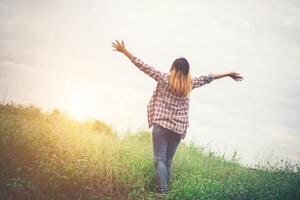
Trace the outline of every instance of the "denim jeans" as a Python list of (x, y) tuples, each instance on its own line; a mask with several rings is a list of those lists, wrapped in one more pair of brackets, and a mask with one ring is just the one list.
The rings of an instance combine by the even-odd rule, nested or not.
[(154, 162), (156, 171), (157, 185), (156, 191), (159, 192), (166, 192), (168, 191), (168, 187), (171, 174), (171, 165), (173, 157), (176, 151), (177, 147), (181, 140), (181, 135), (173, 131), (156, 124), (153, 125), (152, 134), (153, 150), (154, 158)]

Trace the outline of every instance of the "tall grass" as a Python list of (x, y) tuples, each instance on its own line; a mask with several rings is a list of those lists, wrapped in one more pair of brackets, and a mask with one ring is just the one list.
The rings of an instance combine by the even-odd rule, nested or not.
[(111, 127), (100, 121), (91, 121), (79, 122), (56, 110), (49, 112), (42, 112), (40, 108), (32, 105), (27, 106), (23, 105), (7, 104), (0, 106), (0, 199), (94, 199), (222, 199), (297, 199), (300, 195), (300, 182), (299, 167), (288, 163), (283, 167), (260, 167), (253, 169), (241, 166), (234, 155), (232, 160), (227, 160), (223, 157), (213, 152), (207, 152), (202, 148), (191, 145), (180, 144), (175, 155), (173, 163), (170, 191), (167, 195), (160, 195), (153, 193), (156, 184), (152, 147), (151, 134), (147, 130), (132, 134), (128, 132), (122, 140)]

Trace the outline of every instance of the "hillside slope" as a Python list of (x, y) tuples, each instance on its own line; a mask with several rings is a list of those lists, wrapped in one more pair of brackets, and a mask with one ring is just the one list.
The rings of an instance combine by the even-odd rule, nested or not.
[(152, 192), (155, 186), (155, 175), (152, 150), (151, 132), (147, 131), (142, 131), (132, 134), (128, 133), (124, 138), (120, 139), (110, 126), (100, 121), (93, 121), (79, 122), (70, 118), (58, 110), (47, 113), (41, 111), (38, 107), (10, 104), (0, 105), (0, 199), (91, 199), (211, 199), (297, 199), (300, 195), (300, 182), (299, 167), (287, 164), (282, 168), (266, 168), (252, 169), (244, 167), (234, 160), (230, 161), (212, 152), (206, 152), (202, 149), (191, 145), (180, 144), (174, 157), (171, 182), (169, 195), (160, 196)]

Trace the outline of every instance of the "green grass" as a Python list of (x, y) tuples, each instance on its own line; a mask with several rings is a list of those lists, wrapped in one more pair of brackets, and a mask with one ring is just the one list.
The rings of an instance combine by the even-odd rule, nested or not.
[(111, 127), (100, 121), (91, 121), (79, 122), (56, 110), (49, 112), (42, 112), (38, 107), (12, 104), (0, 105), (0, 199), (48, 199), (69, 199), (93, 200), (101, 199), (225, 199), (300, 199), (300, 183), (299, 166), (293, 165), (288, 162), (283, 166), (258, 167), (253, 169), (240, 165), (236, 159), (236, 155), (233, 155), (231, 160), (227, 160), (222, 156), (191, 144), (187, 145), (183, 143), (179, 145), (172, 164), (171, 191), (166, 195), (159, 195), (153, 192), (155, 187), (155, 174), (152, 149), (151, 133), (147, 130), (126, 134), (124, 138), (119, 138)]

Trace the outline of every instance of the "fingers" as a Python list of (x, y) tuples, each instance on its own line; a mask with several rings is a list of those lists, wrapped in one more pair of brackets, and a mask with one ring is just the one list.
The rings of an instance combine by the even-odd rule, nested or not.
[(123, 40), (121, 40), (121, 44), (118, 40), (115, 40), (116, 43), (112, 42), (113, 45), (120, 46), (125, 46), (125, 44)]
[(119, 45), (118, 45), (113, 42), (112, 43), (112, 47), (115, 48), (111, 51), (119, 51), (118, 48), (119, 50)]
[(238, 73), (234, 72), (234, 78), (239, 79), (243, 79), (243, 77)]
[(119, 45), (113, 42), (112, 41), (112, 45), (116, 46), (120, 46)]
[(114, 40), (116, 41), (111, 43), (113, 48), (116, 48), (111, 51), (118, 51), (122, 52), (125, 48), (125, 44), (123, 40), (122, 39), (120, 43), (118, 40)]
[(242, 81), (243, 79), (243, 77), (238, 75), (234, 75), (232, 78), (236, 81), (239, 82), (237, 81)]
[(112, 46), (114, 49), (111, 51), (116, 51), (117, 49), (117, 47), (113, 45)]
[(232, 78), (236, 81), (238, 82), (243, 80), (243, 78), (239, 73), (235, 72), (231, 72), (229, 73), (231, 77)]

